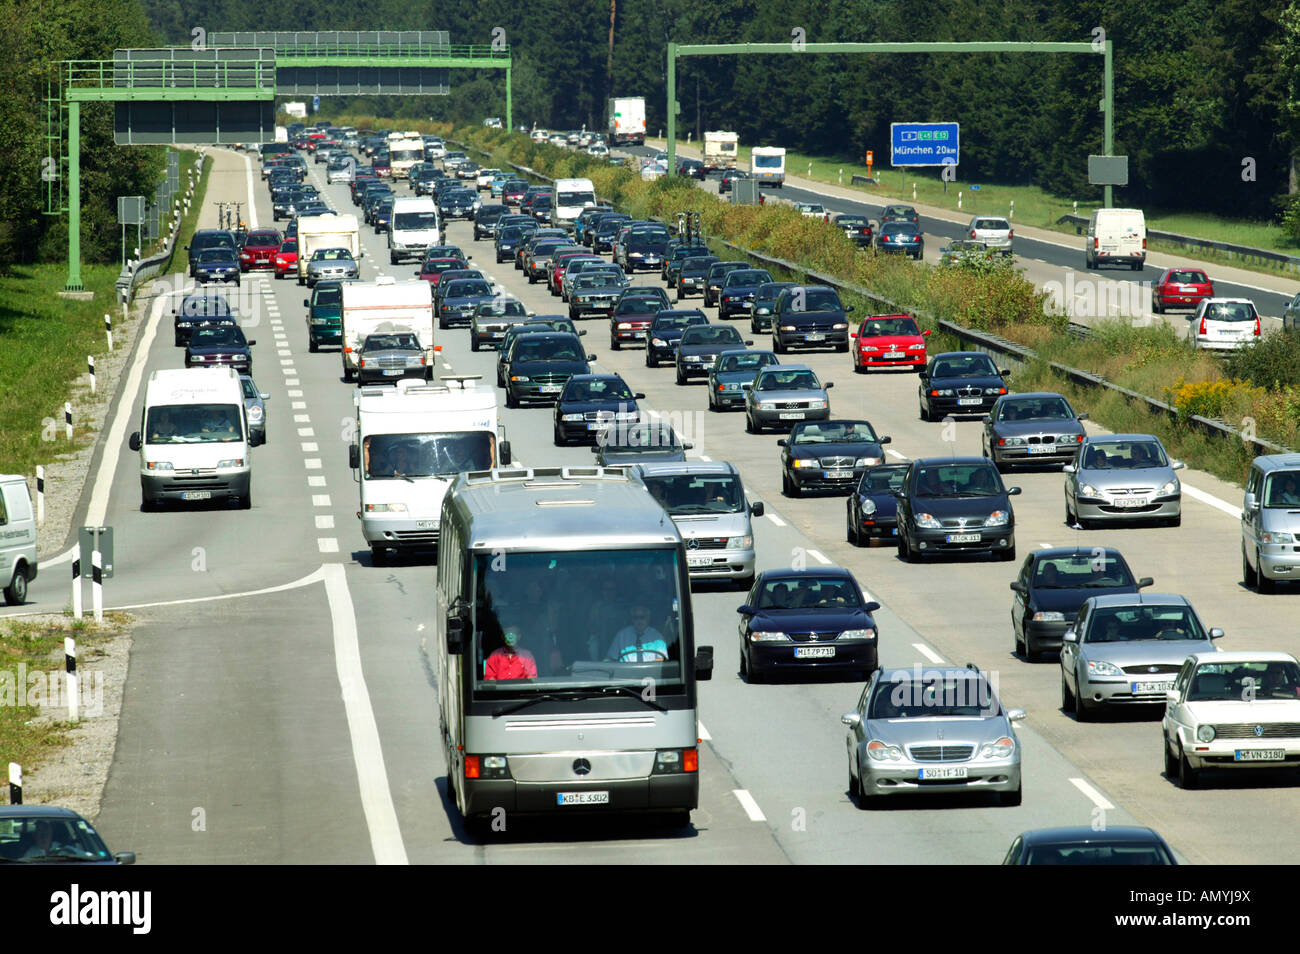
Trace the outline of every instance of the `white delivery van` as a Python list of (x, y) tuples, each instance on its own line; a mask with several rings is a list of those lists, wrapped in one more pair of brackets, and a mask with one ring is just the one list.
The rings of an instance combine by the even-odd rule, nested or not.
[(573, 178), (554, 180), (552, 192), (551, 215), (551, 224), (572, 231), (578, 217), (584, 209), (596, 205), (594, 185), (590, 179)]
[(35, 518), (29, 489), (25, 478), (20, 475), (0, 475), (0, 581), (6, 602), (10, 605), (20, 605), (26, 602), (28, 584), (37, 577), (37, 539)]
[(342, 319), (341, 344), (343, 377), (347, 381), (354, 380), (357, 370), (358, 350), (367, 335), (375, 333), (414, 333), (419, 341), (425, 357), (426, 375), (431, 377), (435, 361), (433, 302), (431, 283), (422, 280), (398, 281), (390, 276), (382, 276), (373, 282), (342, 282)]
[(236, 369), (228, 367), (156, 370), (149, 375), (141, 417), (141, 429), (130, 436), (130, 449), (139, 452), (143, 511), (165, 501), (204, 501), (218, 498), (237, 499), (242, 509), (251, 508), (251, 471), (250, 448), (263, 443), (262, 435), (250, 432), (240, 379)]
[(357, 218), (352, 214), (331, 214), (315, 216), (299, 216), (298, 221), (298, 284), (305, 284), (308, 264), (316, 250), (324, 248), (348, 248), (355, 259), (360, 259), (363, 255)]
[(395, 199), (390, 219), (390, 225), (387, 233), (391, 264), (396, 264), (411, 257), (422, 263), (428, 248), (441, 244), (441, 234), (436, 201), (431, 196), (409, 198), (403, 197)]
[(782, 147), (754, 147), (751, 151), (751, 176), (762, 185), (772, 185), (782, 189), (785, 175), (786, 150)]
[(409, 178), (410, 169), (414, 164), (424, 161), (424, 141), (418, 133), (405, 133), (401, 134), (391, 134), (388, 138), (392, 179)]
[(738, 133), (727, 131), (706, 131), (704, 135), (703, 148), (703, 165), (706, 170), (714, 169), (718, 170), (735, 168), (738, 148)]
[(607, 106), (608, 140), (610, 146), (626, 144), (640, 146), (644, 146), (646, 135), (646, 116), (645, 99), (641, 97), (610, 98)]
[(405, 378), (394, 385), (361, 386), (354, 394), (357, 439), (348, 452), (360, 489), (359, 517), (365, 542), (371, 548), (373, 563), (383, 563), (389, 549), (436, 549), (441, 509), (447, 490), (461, 472), (486, 470), (511, 464), (509, 444), (503, 438), (494, 389), (474, 387), (480, 375), (442, 377), (444, 384), (437, 386)]
[(1133, 270), (1141, 270), (1145, 264), (1147, 241), (1147, 234), (1144, 216), (1142, 210), (1109, 208), (1092, 211), (1089, 221), (1085, 254), (1085, 264), (1088, 269), (1095, 269), (1104, 264), (1126, 264)]

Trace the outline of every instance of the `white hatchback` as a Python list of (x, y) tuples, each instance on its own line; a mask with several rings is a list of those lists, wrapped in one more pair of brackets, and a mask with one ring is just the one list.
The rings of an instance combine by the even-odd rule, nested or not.
[(1193, 315), (1187, 316), (1189, 340), (1196, 349), (1205, 350), (1229, 351), (1258, 342), (1261, 334), (1261, 322), (1257, 309), (1251, 300), (1236, 298), (1208, 298), (1201, 301)]

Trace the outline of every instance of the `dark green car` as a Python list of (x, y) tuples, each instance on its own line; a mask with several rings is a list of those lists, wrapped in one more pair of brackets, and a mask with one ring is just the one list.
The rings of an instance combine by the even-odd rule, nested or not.
[(307, 311), (308, 351), (316, 353), (321, 345), (342, 345), (342, 319), (341, 315), (342, 281), (320, 281), (314, 287), (311, 297), (303, 300)]

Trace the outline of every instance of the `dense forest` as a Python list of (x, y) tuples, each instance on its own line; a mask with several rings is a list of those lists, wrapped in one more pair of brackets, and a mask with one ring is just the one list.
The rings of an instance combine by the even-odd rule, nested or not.
[[(1184, 209), (1272, 219), (1295, 188), (1294, 158), (1300, 151), (1300, 0), (1172, 0), (1156, 6), (1106, 0), (1007, 0), (994, 4), (954, 0), (710, 0), (365, 0), (286, 6), (251, 0), (63, 0), (50, 5), (0, 0), (8, 28), (0, 38), (12, 94), (0, 103), (6, 136), (0, 141), (0, 239), (5, 262), (58, 253), (63, 219), (40, 215), (39, 160), (44, 154), (45, 82), (52, 59), (105, 59), (116, 46), (189, 45), (195, 30), (448, 30), (453, 43), (488, 44), (504, 35), (514, 59), (514, 121), (560, 128), (603, 125), (607, 95), (645, 95), (651, 132), (665, 127), (666, 43), (1018, 40), (1113, 41), (1115, 52), (1115, 150), (1130, 157), (1130, 187), (1117, 190), (1116, 201), (1169, 210)], [(800, 55), (684, 58), (678, 62), (680, 131), (735, 128), (745, 143), (779, 144), (801, 152), (857, 159), (866, 148), (887, 156), (889, 123), (897, 121), (959, 121), (962, 125), (962, 178), (1037, 184), (1066, 197), (1087, 198), (1086, 155), (1102, 151), (1102, 57), (1089, 55)], [(157, 177), (158, 151), (112, 147), (110, 107), (83, 109), (86, 258), (112, 258), (116, 194), (149, 193)], [(471, 120), (505, 113), (501, 73), (456, 70), (450, 96), (341, 101), (336, 107), (361, 113)]]

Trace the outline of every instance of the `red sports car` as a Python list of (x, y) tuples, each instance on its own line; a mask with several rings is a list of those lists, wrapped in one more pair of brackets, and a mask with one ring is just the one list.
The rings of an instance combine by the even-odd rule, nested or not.
[(1203, 299), (1215, 297), (1215, 293), (1212, 283), (1204, 271), (1197, 268), (1174, 268), (1164, 270), (1152, 288), (1152, 312), (1162, 313), (1169, 308), (1196, 308)]
[(298, 243), (296, 239), (284, 241), (272, 260), (276, 279), (281, 279), (292, 272), (296, 276), (297, 272), (298, 250)]
[(914, 368), (919, 371), (927, 365), (925, 336), (930, 334), (929, 330), (921, 331), (912, 317), (904, 315), (874, 315), (865, 318), (857, 331), (849, 334), (855, 341), (853, 348), (854, 370), (859, 373), (873, 368), (900, 367)]
[(242, 273), (253, 269), (273, 269), (275, 256), (283, 246), (284, 240), (279, 230), (256, 230), (249, 233), (240, 254), (240, 265)]

